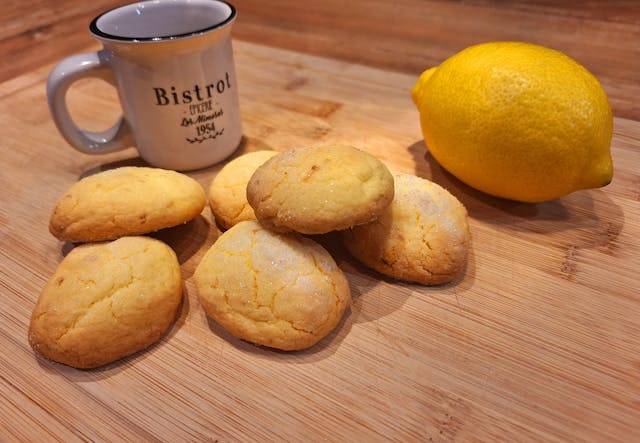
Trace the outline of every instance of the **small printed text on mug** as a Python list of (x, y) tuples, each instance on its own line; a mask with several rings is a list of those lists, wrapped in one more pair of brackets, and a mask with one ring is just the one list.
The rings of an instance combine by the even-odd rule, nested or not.
[(155, 99), (157, 106), (185, 106), (184, 115), (188, 113), (189, 117), (183, 117), (180, 123), (180, 127), (191, 127), (195, 129), (194, 137), (185, 137), (191, 143), (200, 143), (207, 139), (214, 139), (224, 133), (224, 128), (216, 124), (216, 120), (224, 115), (224, 111), (218, 102), (214, 102), (215, 97), (224, 93), (232, 87), (228, 71), (223, 78), (206, 85), (194, 85), (191, 89), (179, 90), (174, 86), (164, 87), (153, 87)]

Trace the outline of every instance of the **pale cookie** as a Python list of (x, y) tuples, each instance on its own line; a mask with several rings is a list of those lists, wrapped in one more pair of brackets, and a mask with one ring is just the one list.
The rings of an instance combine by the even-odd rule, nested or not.
[(307, 348), (318, 342), (337, 326), (351, 298), (349, 286), (344, 275), (327, 251), (317, 243), (294, 233), (282, 234), (267, 230), (255, 221), (245, 221), (239, 223), (221, 235), (205, 255), (195, 271), (194, 277), (200, 301), (206, 313), (232, 334), (242, 339), (258, 344), (283, 350), (298, 350)]
[(426, 284), (439, 284), (451, 281), (464, 267), (470, 242), (466, 209), (452, 194), (433, 182), (409, 174), (395, 174), (395, 196), (391, 205), (374, 221), (368, 224), (354, 227), (342, 233), (347, 248), (358, 260), (381, 273), (398, 279)]
[(74, 184), (57, 202), (51, 216), (49, 227), (51, 233), (59, 239), (76, 242), (107, 240), (129, 235), (143, 234), (184, 223), (193, 219), (200, 214), (206, 204), (206, 196), (200, 184), (186, 175), (174, 171), (144, 167), (123, 167), (105, 171), (85, 178)]
[(247, 188), (247, 197), (259, 221), (271, 229), (282, 232), (295, 231), (306, 234), (320, 234), (335, 230), (339, 230), (371, 221), (389, 205), (393, 197), (393, 178), (386, 166), (373, 156), (350, 146), (333, 145), (329, 146), (296, 148), (277, 155), (258, 168), (251, 178)]
[(209, 192), (209, 201), (212, 212), (219, 226), (224, 229), (228, 229), (241, 221), (252, 220), (256, 219), (254, 212), (247, 200), (246, 191), (249, 180), (256, 169), (272, 157), (279, 153), (276, 151), (256, 151), (238, 157), (224, 166), (212, 181)]
[(143, 349), (160, 339), (174, 320), (181, 301), (182, 287), (180, 268), (175, 254), (171, 248), (157, 240), (145, 237), (124, 237), (109, 243), (86, 244), (76, 247), (65, 257), (39, 297), (31, 318), (29, 330), (29, 341), (35, 351), (48, 359), (78, 368), (93, 368), (109, 363)]

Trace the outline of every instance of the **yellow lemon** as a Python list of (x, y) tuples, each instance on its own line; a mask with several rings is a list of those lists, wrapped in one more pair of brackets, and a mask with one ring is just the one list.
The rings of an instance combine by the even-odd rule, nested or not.
[(430, 152), (443, 167), (468, 185), (495, 196), (526, 202), (539, 202), (553, 199), (578, 190), (604, 186), (612, 180), (613, 170), (610, 148), (613, 124), (612, 112), (605, 93), (596, 78), (577, 62), (560, 52), (533, 44), (514, 42), (492, 42), (472, 46), (454, 55), (438, 66), (424, 71), (411, 92), (419, 111), (423, 136)]

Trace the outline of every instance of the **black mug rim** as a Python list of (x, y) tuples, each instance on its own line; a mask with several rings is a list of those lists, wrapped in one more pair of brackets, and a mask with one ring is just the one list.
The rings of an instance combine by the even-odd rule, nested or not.
[(134, 2), (112, 8), (100, 14), (92, 20), (89, 26), (90, 32), (95, 36), (100, 39), (123, 42), (162, 42), (169, 41), (202, 35), (208, 32), (226, 25), (234, 20), (237, 14), (235, 7), (231, 4), (224, 0), (210, 0), (213, 2), (222, 3), (228, 6), (231, 12), (227, 18), (223, 21), (207, 27), (186, 33), (149, 37), (130, 37), (111, 34), (100, 30), (97, 24), (98, 20), (104, 16), (118, 9), (140, 3), (147, 3), (155, 0), (144, 0), (142, 1)]

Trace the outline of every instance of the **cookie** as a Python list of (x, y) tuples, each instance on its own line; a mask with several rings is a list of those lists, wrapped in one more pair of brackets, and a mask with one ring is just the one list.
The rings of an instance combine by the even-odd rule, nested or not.
[(282, 234), (267, 230), (255, 221), (242, 221), (222, 234), (205, 255), (195, 271), (194, 278), (200, 302), (207, 314), (233, 335), (250, 342), (283, 350), (298, 350), (307, 348), (318, 342), (336, 327), (351, 299), (349, 285), (344, 275), (327, 251), (314, 241), (294, 233)]
[(76, 247), (65, 257), (41, 293), (32, 315), (29, 330), (29, 342), (35, 351), (48, 359), (77, 368), (94, 368), (114, 361), (143, 349), (160, 339), (174, 320), (181, 301), (182, 287), (180, 268), (175, 254), (171, 248), (157, 240), (145, 237), (124, 237), (112, 242), (87, 244)]
[(200, 184), (186, 175), (174, 171), (144, 167), (123, 167), (105, 171), (85, 178), (74, 184), (57, 202), (50, 217), (49, 230), (58, 239), (75, 242), (97, 241), (115, 239), (123, 236), (143, 234), (184, 223), (193, 219), (200, 214), (206, 204), (206, 196)]
[(209, 191), (209, 201), (212, 212), (218, 225), (223, 229), (228, 229), (241, 221), (252, 220), (256, 219), (254, 212), (247, 200), (246, 191), (249, 180), (256, 169), (272, 157), (279, 153), (276, 151), (256, 151), (238, 157), (224, 166), (212, 181)]
[(329, 146), (296, 148), (277, 155), (258, 168), (249, 181), (247, 188), (247, 198), (258, 220), (267, 227), (280, 232), (295, 231), (306, 234), (321, 234), (368, 222), (376, 218), (390, 203), (393, 197), (393, 178), (387, 167), (372, 155), (350, 146), (331, 145)]
[(381, 273), (398, 279), (430, 285), (439, 284), (451, 281), (464, 267), (470, 242), (466, 209), (453, 195), (435, 183), (409, 174), (395, 174), (395, 196), (391, 205), (374, 221), (368, 224), (354, 227), (343, 232), (344, 243), (352, 255), (369, 267)]

